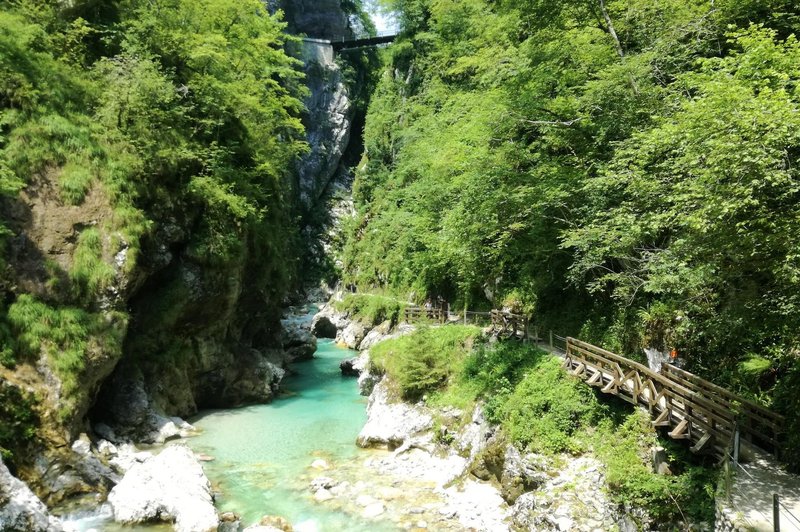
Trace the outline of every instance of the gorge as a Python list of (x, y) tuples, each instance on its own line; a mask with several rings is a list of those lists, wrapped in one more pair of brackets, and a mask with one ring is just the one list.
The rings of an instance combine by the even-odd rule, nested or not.
[[(334, 51), (324, 41), (374, 34), (366, 3), (359, 0), (14, 0), (0, 11), (0, 530), (492, 530), (659, 530), (731, 528), (729, 463), (672, 441), (644, 414), (569, 377), (548, 349), (470, 325), (467, 311), (522, 315), (538, 333), (578, 337), (645, 364), (645, 353), (666, 359), (782, 415), (779, 442), (787, 508), (800, 498), (788, 472), (800, 468), (798, 260), (800, 105), (800, 10), (789, 0), (602, 1), (384, 0), (401, 28), (393, 45)], [(403, 320), (408, 307), (442, 309), (440, 322)], [(762, 463), (748, 448), (741, 461)], [(339, 375), (340, 361), (359, 381)]]

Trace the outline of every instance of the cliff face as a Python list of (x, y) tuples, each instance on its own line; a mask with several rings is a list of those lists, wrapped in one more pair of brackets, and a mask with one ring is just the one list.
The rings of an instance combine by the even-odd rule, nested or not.
[(307, 110), (304, 119), (310, 151), (297, 164), (298, 188), (303, 209), (310, 210), (317, 206), (325, 191), (339, 169), (339, 163), (350, 141), (354, 110), (341, 70), (334, 60), (332, 50), (324, 44), (305, 41), (303, 53), (307, 85), (311, 91), (305, 102)]
[[(306, 211), (313, 209), (335, 172), (349, 140), (352, 112), (345, 82), (329, 51), (310, 45), (303, 50), (308, 91), (304, 118), (310, 150), (296, 165), (293, 185), (287, 182), (265, 189), (265, 196), (278, 198), (256, 224), (208, 216), (213, 205), (182, 181), (160, 190), (136, 213), (143, 228), (134, 242), (119, 220), (130, 213), (118, 210), (113, 193), (96, 179), (80, 201), (68, 201), (59, 183), (63, 169), (55, 165), (30, 178), (18, 196), (2, 200), (0, 213), (11, 233), (0, 285), (15, 304), (8, 318), (27, 354), (12, 363), (0, 363), (0, 420), (13, 420), (11, 436), (0, 430), (0, 447), (12, 450), (18, 473), (49, 502), (109, 483), (84, 469), (69, 444), (82, 432), (95, 431), (107, 439), (153, 440), (170, 421), (169, 416), (188, 416), (204, 408), (270, 401), (291, 357), (308, 356), (306, 346), (286, 337), (280, 322), (285, 295), (295, 282), (292, 272), (298, 271), (299, 228), (290, 227), (296, 216), (295, 205)], [(283, 2), (292, 31), (323, 36), (342, 35), (348, 31), (348, 18), (338, 2), (297, 2)], [(226, 249), (208, 249), (221, 242)]]
[(342, 5), (342, 0), (280, 0), (279, 6), (284, 12), (290, 31), (296, 34), (303, 34), (313, 38), (326, 39), (339, 38), (350, 34), (350, 23), (348, 15)]

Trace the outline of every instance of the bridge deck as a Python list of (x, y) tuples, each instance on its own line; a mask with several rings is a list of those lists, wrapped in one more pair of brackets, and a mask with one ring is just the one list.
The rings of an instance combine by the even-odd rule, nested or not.
[(354, 49), (386, 44), (393, 42), (397, 36), (396, 34), (390, 34), (386, 35), (381, 35), (370, 37), (354, 39), (338, 41), (334, 40), (331, 41), (331, 45), (335, 51)]

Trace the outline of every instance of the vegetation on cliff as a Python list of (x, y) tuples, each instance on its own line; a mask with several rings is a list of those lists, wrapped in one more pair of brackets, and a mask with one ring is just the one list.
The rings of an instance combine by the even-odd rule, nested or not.
[[(285, 25), (259, 0), (52, 1), (14, 0), (0, 7), (0, 194), (5, 197), (2, 266), (3, 307), (0, 322), (4, 375), (13, 381), (12, 369), (44, 356), (62, 384), (43, 395), (54, 394), (62, 422), (73, 423), (85, 414), (98, 385), (98, 372), (107, 374), (121, 356), (128, 323), (127, 299), (146, 276), (165, 266), (157, 256), (181, 253), (184, 259), (231, 278), (235, 270), (247, 282), (247, 295), (266, 305), (279, 302), (296, 272), (291, 171), (297, 157), (305, 148), (300, 120), (304, 90), (298, 61), (285, 54)], [(87, 214), (61, 248), (50, 248), (60, 235), (37, 241), (29, 230), (37, 224), (16, 223), (12, 218), (19, 193)], [(29, 429), (13, 429), (28, 417), (12, 411), (11, 429), (1, 434), (0, 445), (4, 454), (32, 435)], [(175, 315), (174, 304), (147, 309), (148, 323), (172, 323), (160, 317)], [(44, 271), (31, 284), (19, 281), (33, 269)], [(147, 356), (167, 350), (164, 345), (152, 341)], [(23, 254), (36, 254), (33, 263), (19, 263)], [(166, 240), (160, 234), (171, 231), (179, 235)], [(89, 365), (95, 373), (86, 379)]]
[[(393, 46), (369, 111), (365, 133), (366, 152), (354, 187), (357, 211), (343, 255), (345, 281), (363, 287), (418, 294), (441, 294), (461, 307), (510, 305), (533, 314), (539, 324), (636, 357), (645, 348), (676, 349), (692, 370), (764, 402), (793, 418), (786, 432), (790, 439), (800, 435), (796, 386), (799, 378), (800, 265), (795, 247), (800, 224), (799, 119), (800, 9), (787, 0), (708, 1), (572, 0), (564, 2), (464, 0), (386, 0), (399, 13), (404, 33)], [(790, 441), (788, 460), (800, 465), (799, 441)]]

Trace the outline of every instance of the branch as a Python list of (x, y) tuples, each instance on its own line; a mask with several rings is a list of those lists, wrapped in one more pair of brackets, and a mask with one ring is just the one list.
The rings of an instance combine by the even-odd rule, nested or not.
[(604, 0), (599, 0), (600, 9), (607, 25), (607, 29), (614, 41), (616, 50), (621, 59), (625, 57), (625, 55), (621, 43), (616, 32), (612, 21), (605, 6)]
[(579, 117), (574, 119), (565, 121), (552, 121), (538, 120), (520, 119), (525, 123), (533, 125), (546, 126), (569, 127), (576, 123), (580, 121), (584, 117)]
[[(624, 50), (622, 46), (610, 16), (606, 8), (604, 0), (599, 0), (599, 3), (602, 14), (606, 23), (607, 29), (614, 42), (615, 48), (620, 58), (624, 60), (625, 56)], [(632, 74), (628, 74), (628, 78), (635, 95), (638, 96), (640, 93), (638, 86)]]

